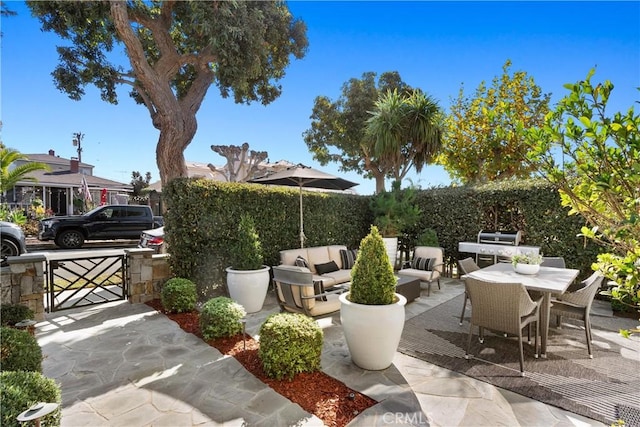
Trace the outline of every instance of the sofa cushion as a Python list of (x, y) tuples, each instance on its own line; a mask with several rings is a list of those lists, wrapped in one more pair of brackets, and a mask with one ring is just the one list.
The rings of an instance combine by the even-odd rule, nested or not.
[(295, 260), (295, 265), (299, 267), (303, 267), (309, 269), (310, 269), (310, 267), (307, 261), (304, 257), (300, 256), (298, 256)]
[(315, 273), (316, 271), (314, 266), (317, 264), (323, 264), (328, 262), (332, 260), (329, 256), (329, 252), (327, 246), (323, 246), (319, 247), (311, 247), (307, 248), (307, 253), (308, 255), (306, 259), (311, 267), (311, 271)]
[(341, 269), (334, 272), (324, 274), (323, 276), (317, 276), (323, 279), (325, 288), (339, 284), (346, 283), (351, 281), (351, 270)]
[(322, 275), (329, 273), (334, 272), (339, 270), (338, 266), (335, 261), (334, 262), (333, 260), (326, 263), (319, 264), (315, 264), (315, 269), (317, 273), (317, 274)]
[(436, 259), (435, 258), (431, 258), (415, 257), (411, 262), (411, 268), (419, 270), (431, 271), (436, 261)]
[(340, 250), (345, 250), (348, 248), (344, 245), (330, 245), (326, 248), (328, 248), (328, 252), (330, 260), (334, 260), (337, 264), (340, 269), (345, 268), (342, 263), (341, 260), (340, 254)]
[(340, 257), (342, 264), (342, 269), (350, 269), (354, 267), (355, 261), (357, 257), (357, 249), (340, 249)]
[(300, 256), (308, 260), (308, 256), (306, 248), (299, 248), (297, 249), (284, 250), (280, 251), (280, 263), (283, 265), (287, 265), (294, 266), (296, 258)]

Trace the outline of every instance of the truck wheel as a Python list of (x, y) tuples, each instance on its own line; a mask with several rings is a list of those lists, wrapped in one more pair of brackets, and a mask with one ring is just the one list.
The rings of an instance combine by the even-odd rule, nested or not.
[(84, 238), (83, 234), (79, 231), (75, 230), (67, 230), (62, 232), (56, 237), (55, 242), (58, 246), (64, 249), (76, 249), (81, 248), (84, 242)]

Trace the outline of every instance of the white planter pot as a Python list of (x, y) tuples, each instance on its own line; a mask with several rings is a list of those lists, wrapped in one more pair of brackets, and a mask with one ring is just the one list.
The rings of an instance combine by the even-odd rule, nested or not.
[(390, 366), (399, 344), (404, 325), (406, 298), (396, 292), (397, 302), (389, 305), (366, 305), (353, 303), (347, 299), (349, 293), (344, 293), (339, 296), (341, 302), (340, 317), (344, 334), (352, 360), (359, 367), (369, 370), (382, 370)]
[(259, 270), (236, 270), (230, 267), (226, 268), (227, 276), (227, 286), (231, 299), (242, 305), (247, 313), (252, 313), (260, 311), (262, 309), (268, 288), (270, 279), (269, 271), (270, 267), (264, 266)]
[(398, 249), (398, 237), (384, 237), (383, 240), (385, 244), (387, 254), (388, 254), (392, 267), (396, 270), (396, 265)]
[(525, 264), (517, 263), (514, 267), (515, 271), (520, 274), (531, 275), (537, 274), (539, 271), (540, 265), (538, 264)]

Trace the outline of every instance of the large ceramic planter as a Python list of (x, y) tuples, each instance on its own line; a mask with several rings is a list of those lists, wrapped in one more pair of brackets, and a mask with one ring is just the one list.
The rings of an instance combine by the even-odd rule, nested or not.
[(517, 273), (521, 274), (530, 275), (538, 274), (540, 266), (539, 264), (526, 264), (518, 263), (514, 265), (514, 269)]
[(386, 251), (391, 263), (392, 267), (396, 270), (396, 265), (398, 249), (398, 237), (386, 237), (382, 239), (385, 245)]
[(269, 271), (270, 267), (264, 266), (259, 270), (236, 270), (230, 267), (226, 269), (227, 275), (227, 285), (229, 293), (231, 299), (242, 305), (247, 313), (252, 313), (260, 311), (262, 309), (268, 288), (270, 279)]
[(358, 366), (367, 370), (382, 370), (390, 366), (396, 353), (404, 326), (406, 298), (396, 292), (397, 302), (389, 305), (366, 305), (354, 303), (348, 300), (349, 293), (342, 293), (339, 298), (341, 302), (340, 317), (344, 334), (352, 360)]

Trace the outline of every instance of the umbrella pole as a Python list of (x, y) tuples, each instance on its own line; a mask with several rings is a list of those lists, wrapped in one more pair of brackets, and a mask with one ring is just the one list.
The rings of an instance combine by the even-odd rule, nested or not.
[(304, 248), (304, 242), (305, 238), (303, 224), (303, 215), (302, 194), (302, 186), (300, 186), (300, 198), (299, 202), (300, 218), (300, 240), (301, 248)]

